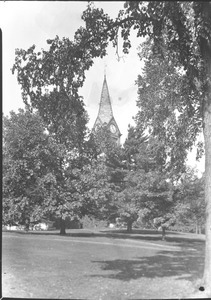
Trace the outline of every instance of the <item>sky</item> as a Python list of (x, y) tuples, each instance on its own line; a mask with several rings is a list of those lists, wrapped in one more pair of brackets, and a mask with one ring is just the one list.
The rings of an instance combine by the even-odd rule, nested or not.
[[(2, 1), (0, 4), (0, 28), (2, 29), (3, 45), (3, 114), (8, 115), (11, 110), (17, 112), (19, 108), (25, 108), (21, 96), (21, 89), (17, 82), (16, 76), (12, 74), (11, 69), (15, 59), (15, 48), (27, 49), (35, 43), (36, 51), (47, 48), (46, 39), (55, 38), (56, 34), (60, 38), (67, 37), (71, 40), (79, 26), (83, 26), (84, 22), (81, 19), (82, 12), (86, 9), (87, 1), (51, 1)], [(80, 95), (83, 96), (86, 107), (90, 120), (88, 126), (91, 129), (97, 116), (104, 75), (106, 73), (107, 82), (111, 99), (114, 117), (122, 134), (121, 143), (123, 143), (127, 135), (128, 124), (134, 124), (133, 117), (137, 112), (136, 102), (137, 98), (137, 87), (135, 82), (143, 66), (137, 54), (137, 48), (143, 40), (136, 38), (135, 33), (131, 35), (132, 47), (129, 55), (123, 55), (120, 50), (119, 54), (122, 58), (118, 61), (115, 48), (110, 45), (108, 49), (108, 55), (103, 59), (97, 58), (90, 70), (86, 72), (86, 79), (84, 85), (80, 91)], [(116, 17), (119, 10), (123, 8), (123, 2), (119, 1), (103, 2), (105, 1), (95, 1), (95, 5), (102, 8), (112, 17)], [(202, 172), (204, 168), (204, 160), (197, 164), (195, 163), (195, 155), (189, 155), (189, 164), (196, 167)]]
[[(77, 2), (53, 2), (43, 2), (39, 1), (31, 2), (20, 1), (10, 2), (0, 2), (0, 23), (3, 33), (3, 111), (6, 115), (12, 110), (17, 111), (17, 109), (24, 106), (21, 97), (21, 91), (16, 76), (11, 74), (11, 68), (15, 59), (15, 49), (20, 48), (27, 49), (35, 43), (37, 51), (43, 48), (47, 48), (46, 40), (55, 36), (73, 38), (75, 32), (79, 26), (83, 26), (84, 23), (81, 19), (81, 14), (86, 9), (87, 1)], [(128, 125), (133, 123), (132, 117), (136, 114), (137, 110), (136, 106), (137, 90), (135, 83), (138, 74), (140, 73), (141, 65), (137, 55), (136, 48), (141, 42), (134, 38), (135, 46), (129, 54), (118, 61), (116, 54), (116, 49), (110, 46), (108, 50), (108, 55), (103, 59), (95, 59), (94, 65), (90, 70), (86, 72), (86, 79), (83, 88), (79, 91), (83, 97), (90, 120), (89, 127), (92, 128), (98, 112), (102, 86), (105, 71), (112, 104), (113, 112), (122, 134), (122, 143), (126, 137)], [(115, 17), (123, 5), (123, 2), (96, 2), (96, 6), (103, 7), (105, 11), (111, 16)], [(122, 56), (121, 51), (118, 55)]]

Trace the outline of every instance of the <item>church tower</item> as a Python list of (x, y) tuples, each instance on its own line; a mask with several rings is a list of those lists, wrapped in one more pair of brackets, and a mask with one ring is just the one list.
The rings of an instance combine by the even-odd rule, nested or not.
[(110, 132), (112, 139), (115, 140), (118, 145), (120, 144), (120, 138), (121, 134), (117, 124), (114, 118), (111, 103), (108, 87), (106, 79), (106, 77), (104, 74), (104, 79), (103, 84), (100, 101), (98, 114), (92, 130), (94, 131), (98, 128), (104, 125), (106, 125)]

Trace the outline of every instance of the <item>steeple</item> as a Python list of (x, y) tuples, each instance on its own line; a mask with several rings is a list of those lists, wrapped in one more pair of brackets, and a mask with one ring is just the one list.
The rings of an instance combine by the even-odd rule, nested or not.
[(112, 138), (116, 140), (119, 145), (120, 141), (120, 138), (121, 134), (117, 124), (114, 118), (112, 108), (109, 92), (106, 78), (106, 74), (104, 72), (104, 79), (103, 84), (100, 101), (98, 115), (95, 122), (93, 127), (93, 131), (97, 129), (96, 128), (100, 126), (107, 125), (111, 133)]
[(102, 89), (100, 102), (99, 106), (98, 117), (101, 121), (103, 125), (103, 123), (108, 123), (113, 116), (113, 114), (110, 97), (107, 83), (106, 79), (106, 75), (104, 75), (104, 80)]

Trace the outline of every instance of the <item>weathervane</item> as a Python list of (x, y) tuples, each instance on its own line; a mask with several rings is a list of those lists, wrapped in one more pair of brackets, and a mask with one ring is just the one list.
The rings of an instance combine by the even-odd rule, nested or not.
[(107, 66), (106, 61), (104, 61), (104, 77), (106, 77), (106, 70)]

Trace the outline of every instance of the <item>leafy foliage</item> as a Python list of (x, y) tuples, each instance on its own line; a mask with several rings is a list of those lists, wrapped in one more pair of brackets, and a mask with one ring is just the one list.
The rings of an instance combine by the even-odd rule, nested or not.
[[(125, 181), (125, 188), (121, 193), (123, 201), (122, 207), (126, 207), (130, 206), (131, 210), (131, 221), (132, 223), (138, 219), (144, 224), (150, 226), (154, 226), (154, 220), (159, 218), (160, 222), (160, 226), (164, 226), (168, 227), (174, 223), (175, 218), (174, 209), (176, 204), (174, 201), (174, 188), (168, 176), (168, 174), (163, 167), (165, 164), (165, 153), (162, 142), (160, 143), (156, 137), (146, 134), (142, 125), (136, 124), (136, 126), (129, 128), (128, 136), (124, 146), (126, 156), (127, 174), (124, 179)], [(170, 224), (167, 226), (167, 218)]]
[(118, 216), (118, 204), (117, 197), (118, 193), (121, 189), (124, 176), (122, 168), (123, 167), (122, 158), (122, 150), (112, 139), (108, 129), (106, 126), (98, 129), (98, 131), (91, 134), (88, 142), (91, 153), (88, 160), (81, 169), (74, 170), (77, 179), (73, 183), (77, 189), (76, 196), (82, 205), (81, 210), (81, 216), (88, 215), (96, 218), (100, 220), (109, 220)]
[[(140, 110), (136, 117), (138, 123), (142, 122), (144, 129), (149, 131), (152, 135), (157, 136), (159, 140), (163, 141), (163, 145), (165, 149), (166, 157), (166, 169), (179, 176), (180, 172), (184, 172), (184, 166), (187, 155), (187, 150), (192, 148), (195, 140), (202, 129), (202, 119), (199, 107), (201, 96), (197, 93), (190, 94), (188, 83), (188, 78), (186, 73), (182, 71), (182, 67), (176, 59), (169, 52), (165, 51), (165, 58), (162, 58), (152, 52), (152, 44), (148, 40), (139, 54), (141, 59), (145, 58), (145, 66), (143, 69), (143, 75), (139, 75), (137, 82), (139, 98), (137, 104)], [(191, 105), (186, 101), (190, 97)]]
[[(89, 159), (89, 144), (85, 142), (87, 131), (86, 125), (88, 120), (87, 114), (84, 108), (83, 98), (78, 95), (78, 90), (82, 85), (85, 78), (85, 72), (92, 64), (92, 56), (87, 52), (79, 51), (78, 41), (81, 40), (79, 36), (75, 37), (75, 41), (71, 42), (68, 38), (63, 38), (61, 41), (57, 35), (56, 38), (48, 41), (49, 49), (36, 52), (34, 45), (27, 50), (17, 49), (15, 63), (12, 69), (13, 73), (17, 72), (17, 76), (18, 82), (21, 86), (23, 100), (30, 111), (37, 111), (49, 133), (48, 142), (52, 157), (51, 169), (50, 173), (40, 181), (40, 190), (46, 202), (46, 206), (51, 214), (61, 218), (61, 224), (64, 224), (63, 220), (70, 214), (78, 213), (80, 203), (75, 203), (73, 195), (75, 191), (75, 187), (71, 184), (75, 177), (72, 171), (76, 168), (82, 168), (83, 164)], [(46, 190), (46, 185), (49, 186), (49, 191)], [(66, 233), (63, 227), (62, 233)]]
[(179, 191), (178, 196), (181, 209), (178, 215), (178, 226), (186, 228), (190, 230), (194, 230), (197, 234), (204, 228), (205, 222), (205, 217), (204, 184), (204, 176), (198, 178), (195, 174), (194, 169), (188, 169), (186, 173), (182, 177), (180, 184), (178, 186)]
[(65, 142), (61, 143), (55, 137), (55, 135), (46, 130), (45, 124), (38, 113), (31, 113), (30, 111), (19, 110), (18, 114), (11, 112), (10, 117), (4, 117), (3, 166), (3, 188), (4, 200), (3, 205), (4, 219), (4, 223), (30, 224), (30, 222), (37, 222), (44, 218), (50, 218), (55, 217), (64, 219), (68, 216), (77, 216), (81, 206), (73, 196), (75, 191), (73, 170), (80, 167), (83, 162), (81, 155), (76, 147), (69, 149)]
[(40, 117), (36, 114), (33, 115), (28, 111), (19, 110), (18, 114), (11, 112), (9, 117), (4, 117), (3, 122), (3, 194), (4, 198), (3, 205), (3, 209), (4, 223), (17, 223), (24, 224), (32, 219), (32, 221), (38, 221), (43, 215), (42, 207), (44, 199), (40, 190), (39, 187), (40, 180), (43, 180), (49, 173), (52, 160), (48, 146), (48, 136), (45, 132), (45, 127)]
[(79, 178), (75, 181), (73, 183), (76, 189), (75, 197), (76, 197), (78, 203), (81, 203), (82, 207), (81, 212), (81, 216), (86, 215), (93, 216), (98, 219), (102, 220), (108, 218), (110, 213), (115, 207), (114, 201), (115, 195), (114, 186), (111, 181), (109, 173), (103, 157), (101, 157), (96, 160), (92, 160), (90, 164), (85, 165), (81, 170), (75, 170), (75, 175)]

